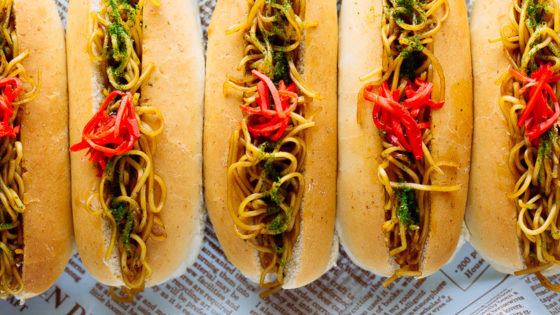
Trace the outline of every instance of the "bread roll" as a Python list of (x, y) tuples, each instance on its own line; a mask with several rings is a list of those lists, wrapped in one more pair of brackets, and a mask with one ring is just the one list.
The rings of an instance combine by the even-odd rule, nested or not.
[[(319, 22), (316, 27), (305, 29), (303, 41), (298, 52), (300, 59), (296, 62), (304, 81), (314, 90), (319, 92), (322, 97), (304, 105), (306, 116), (321, 109), (314, 120), (316, 125), (306, 132), (307, 153), (304, 169), (305, 190), (301, 210), (301, 229), (293, 248), (294, 254), (286, 266), (284, 288), (296, 288), (313, 281), (331, 267), (338, 253), (338, 241), (333, 239), (336, 196), (336, 114), (336, 52), (337, 35), (336, 0), (307, 0), (305, 16), (301, 20)], [(219, 0), (213, 14), (209, 30), (205, 101), (204, 146), (204, 180), (206, 204), (217, 236), (229, 261), (253, 282), (258, 282), (262, 269), (256, 250), (235, 235), (233, 221), (227, 207), (227, 181), (229, 136), (238, 126), (243, 116), (239, 106), (243, 101), (238, 92), (231, 91), (225, 96), (223, 88), (228, 76), (241, 78), (244, 73), (236, 67), (243, 57), (244, 44), (242, 31), (226, 35), (227, 28), (246, 20), (250, 10), (247, 3), (233, 0)]]
[[(68, 152), (68, 108), (64, 34), (63, 28), (54, 3), (50, 0), (14, 0), (12, 6), (19, 53), (30, 52), (20, 63), (37, 86), (39, 93), (29, 102), (23, 103), (21, 113), (20, 141), (22, 145), (23, 157), (21, 162), (24, 192), (21, 198), (25, 207), (22, 217), (23, 229), (23, 252), (22, 275), (23, 292), (15, 297), (23, 301), (40, 294), (54, 284), (63, 271), (73, 250), (74, 243), (72, 229), (70, 202), (70, 174)], [(22, 101), (22, 95), (30, 92), (30, 86), (24, 83), (22, 92), (18, 100)], [(1, 198), (6, 201), (5, 191)]]
[[(473, 6), (471, 17), (471, 26), (473, 57), (474, 91), (475, 104), (474, 109), (475, 117), (471, 177), (469, 192), (469, 202), (465, 218), (470, 234), (470, 241), (484, 259), (488, 261), (497, 271), (512, 274), (529, 268), (523, 254), (524, 250), (521, 239), (523, 232), (518, 226), (517, 198), (510, 198), (519, 176), (513, 174), (509, 165), (511, 148), (518, 142), (512, 138), (517, 136), (510, 131), (507, 121), (500, 106), (500, 99), (502, 95), (499, 79), (509, 71), (510, 63), (506, 57), (504, 46), (500, 39), (500, 29), (511, 22), (511, 1), (489, 1), (476, 1)], [(554, 265), (542, 271), (542, 275), (552, 275), (560, 273), (560, 266)], [(532, 198), (540, 188), (531, 186), (535, 193), (528, 195)], [(552, 233), (549, 227), (545, 233)], [(512, 29), (511, 34), (518, 34)], [(533, 253), (534, 249), (527, 253)]]
[[(153, 157), (154, 173), (161, 176), (167, 187), (167, 197), (160, 215), (167, 237), (162, 241), (147, 240), (147, 261), (153, 272), (146, 280), (145, 286), (155, 285), (182, 274), (195, 260), (201, 247), (205, 217), (203, 206), (201, 179), (202, 173), (202, 115), (204, 63), (198, 8), (196, 1), (165, 0), (157, 8), (152, 2), (146, 1), (143, 11), (142, 32), (142, 68), (144, 73), (152, 62), (155, 70), (142, 85), (140, 92), (140, 104), (154, 107), (160, 110), (165, 124), (163, 132), (156, 137), (157, 150)], [(84, 126), (97, 111), (104, 98), (101, 90), (108, 87), (106, 74), (101, 71), (99, 62), (92, 61), (87, 49), (93, 21), (91, 12), (97, 12), (100, 8), (100, 0), (72, 0), (69, 7), (67, 27), (71, 130), (71, 144), (80, 142)], [(114, 287), (123, 283), (116, 247), (113, 251), (110, 260), (106, 262), (105, 257), (111, 237), (111, 225), (100, 215), (92, 215), (86, 208), (87, 200), (98, 185), (97, 169), (94, 164), (84, 159), (83, 152), (72, 153), (73, 198), (75, 234), (79, 252), (84, 265), (96, 280)]]
[[(359, 79), (369, 72), (382, 66), (383, 50), (382, 34), (383, 6), (381, 1), (363, 0), (353, 1), (347, 0), (342, 3), (340, 20), (339, 67), (339, 153), (337, 227), (341, 242), (354, 263), (363, 268), (380, 275), (391, 276), (400, 267), (390, 254), (383, 226), (386, 220), (384, 208), (385, 190), (378, 178), (378, 168), (383, 161), (381, 154), (384, 149), (379, 132), (372, 119), (373, 104), (366, 101), (363, 107), (358, 106), (365, 83)], [(433, 139), (430, 144), (430, 150), (434, 161), (454, 162), (457, 168), (444, 168), (444, 175), (432, 175), (432, 185), (460, 185), (460, 190), (453, 192), (431, 192), (427, 241), (423, 248), (419, 265), (420, 277), (431, 275), (442, 267), (452, 256), (458, 245), (463, 245), (460, 239), (468, 185), (472, 128), (472, 84), (469, 35), (466, 6), (463, 0), (448, 0), (449, 15), (433, 38), (433, 51), (442, 68), (445, 81), (444, 107), (431, 111), (431, 128)], [(357, 117), (362, 117), (362, 123), (358, 122)], [(374, 80), (382, 79), (379, 74)]]
[(500, 27), (508, 22), (510, 1), (476, 1), (472, 8), (471, 23), (474, 85), (475, 115), (472, 159), (471, 182), (469, 190), (469, 205), (465, 218), (470, 234), (470, 241), (480, 254), (500, 272), (512, 273), (524, 268), (520, 245), (517, 235), (517, 212), (514, 202), (506, 196), (512, 189), (516, 181), (507, 164), (511, 142), (505, 119), (498, 105), (500, 94), (500, 87), (494, 83), (508, 66), (501, 43), (490, 43), (489, 40), (500, 36)]

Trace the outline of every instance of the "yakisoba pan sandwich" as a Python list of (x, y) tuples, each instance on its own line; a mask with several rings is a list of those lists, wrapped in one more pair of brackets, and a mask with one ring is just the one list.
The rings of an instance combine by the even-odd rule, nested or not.
[(70, 117), (72, 164), (74, 225), (77, 245), (83, 263), (95, 279), (111, 286), (123, 286), (120, 299), (129, 300), (133, 293), (182, 274), (187, 266), (193, 263), (201, 246), (204, 216), (202, 210), (201, 182), (202, 134), (202, 111), (204, 64), (197, 6), (194, 1), (167, 0), (162, 2), (138, 0), (72, 0), (69, 7), (67, 32), (70, 103)]
[(472, 173), (466, 222), (471, 234), (471, 242), (484, 258), (499, 271), (518, 275), (534, 273), (545, 287), (560, 292), (560, 285), (553, 285), (544, 276), (560, 273), (560, 220), (558, 215), (560, 204), (560, 142), (558, 120), (560, 116), (559, 96), (560, 84), (560, 3), (553, 1), (486, 1), (478, 0), (474, 5), (471, 17), (472, 22), (473, 67), (475, 90), (475, 117)]
[(205, 101), (204, 168), (206, 202), (215, 231), (227, 257), (242, 273), (265, 289), (260, 297), (269, 295), (283, 288), (296, 288), (315, 280), (333, 264), (337, 254), (338, 242), (334, 239), (336, 156), (336, 91), (337, 23), (336, 0), (258, 0), (254, 1), (218, 0), (209, 29)]
[(472, 123), (472, 80), (466, 5), (464, 0), (397, 1), (393, 0), (345, 0), (341, 8), (339, 75), (339, 158), (337, 228), (341, 242), (354, 262), (363, 268), (384, 276), (390, 276), (385, 286), (400, 276), (425, 277), (439, 270), (452, 256), (460, 241), (468, 185)]
[(70, 174), (68, 153), (67, 126), (68, 117), (64, 33), (54, 2), (50, 0), (17, 0), (0, 2), (0, 230), (0, 299), (12, 295), (20, 299), (30, 298), (47, 290), (58, 278), (63, 271), (73, 249), (72, 225), (70, 205)]

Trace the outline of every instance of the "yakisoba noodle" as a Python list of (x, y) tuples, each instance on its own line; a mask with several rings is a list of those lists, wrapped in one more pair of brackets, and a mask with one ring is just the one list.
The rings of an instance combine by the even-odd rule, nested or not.
[[(25, 191), (22, 176), (22, 168), (23, 148), (18, 135), (14, 137), (5, 136), (0, 139), (0, 281), (0, 296), (21, 294), (24, 289), (22, 278), (23, 250), (23, 220), (22, 215), (25, 209), (22, 199)], [(29, 51), (19, 51), (18, 39), (15, 29), (15, 19), (13, 15), (13, 1), (1, 1), (0, 6), (0, 34), (2, 38), (0, 46), (0, 79), (11, 77), (16, 77), (32, 88), (28, 93), (22, 94), (11, 103), (14, 111), (10, 119), (10, 127), (19, 126), (21, 122), (20, 107), (31, 100), (39, 93), (38, 84), (29, 77), (21, 64), (22, 60), (28, 56)]]
[[(388, 286), (397, 276), (421, 276), (419, 268), (425, 243), (428, 235), (430, 210), (430, 191), (447, 192), (460, 190), (460, 186), (440, 186), (430, 184), (434, 173), (443, 174), (443, 168), (457, 168), (457, 163), (442, 161), (434, 161), (430, 153), (430, 144), (433, 139), (432, 131), (427, 127), (421, 134), (423, 158), (418, 159), (401, 147), (389, 142), (381, 131), (383, 142), (382, 161), (378, 168), (378, 178), (385, 191), (385, 221), (383, 228), (390, 253), (401, 267), (383, 285)], [(382, 79), (366, 84), (377, 88), (387, 81), (390, 89), (404, 91), (408, 81), (417, 78), (433, 84), (432, 98), (438, 101), (443, 101), (445, 94), (445, 80), (442, 68), (433, 53), (434, 37), (448, 16), (449, 8), (447, 0), (417, 1), (402, 2), (389, 0), (384, 0), (383, 4), (382, 33), (383, 50), (382, 57), (382, 67), (364, 76), (361, 80), (369, 80), (380, 74)], [(403, 205), (414, 207), (415, 209), (406, 208), (414, 213), (406, 221), (398, 209)], [(429, 122), (430, 108), (423, 108), (418, 117), (428, 117)], [(364, 104), (361, 100), (358, 104), (358, 113), (362, 112), (361, 108)], [(358, 122), (363, 125), (363, 118), (358, 115)]]
[[(560, 146), (557, 122), (541, 137), (538, 144), (532, 143), (524, 134), (524, 128), (517, 125), (520, 115), (529, 101), (528, 94), (521, 94), (522, 82), (513, 77), (509, 70), (498, 81), (501, 85), (501, 97), (499, 103), (507, 123), (513, 144), (509, 156), (509, 168), (518, 180), (509, 196), (515, 201), (518, 212), (517, 231), (522, 243), (522, 253), (528, 268), (515, 273), (519, 274), (535, 273), (543, 286), (560, 292), (560, 286), (551, 284), (540, 272), (550, 267), (560, 264), (560, 224), (559, 219), (560, 185), (559, 172)], [(550, 63), (555, 74), (560, 72), (560, 13), (557, 1), (534, 1), (530, 0), (520, 1), (516, 0), (511, 3), (509, 14), (510, 23), (501, 28), (501, 38), (506, 56), (512, 69), (529, 74), (545, 63)], [(560, 91), (560, 82), (550, 84), (556, 96)]]
[[(157, 108), (138, 104), (140, 95), (137, 91), (155, 67), (151, 64), (141, 74), (142, 30), (142, 12), (145, 1), (127, 1), (103, 0), (100, 11), (92, 14), (93, 20), (92, 32), (89, 42), (89, 52), (92, 59), (100, 63), (110, 85), (103, 93), (108, 96), (110, 90), (119, 90), (132, 93), (134, 107), (141, 135), (132, 149), (125, 154), (110, 157), (99, 181), (98, 190), (88, 199), (87, 208), (94, 214), (101, 215), (111, 223), (111, 237), (105, 259), (109, 260), (114, 250), (118, 249), (122, 278), (126, 287), (121, 288), (126, 297), (117, 296), (111, 287), (112, 296), (119, 301), (128, 301), (132, 299), (132, 294), (143, 290), (146, 278), (150, 276), (152, 270), (146, 260), (146, 239), (162, 240), (166, 238), (164, 226), (159, 214), (164, 207), (166, 196), (166, 187), (162, 178), (154, 173), (153, 155), (156, 150), (156, 136), (162, 132), (164, 127), (162, 115)], [(107, 112), (117, 112), (120, 99), (108, 105)], [(147, 116), (156, 117), (155, 124), (146, 120)], [(160, 4), (152, 1), (155, 6)]]
[[(262, 268), (260, 286), (269, 290), (262, 293), (261, 297), (267, 296), (281, 289), (284, 279), (284, 269), (292, 254), (292, 247), (297, 238), (300, 228), (300, 211), (304, 189), (304, 167), (306, 151), (305, 130), (314, 126), (313, 115), (306, 117), (300, 105), (295, 111), (290, 113), (290, 123), (281, 138), (276, 141), (251, 136), (247, 126), (247, 115), (242, 119), (240, 128), (234, 131), (230, 140), (227, 180), (228, 208), (233, 219), (236, 234), (257, 250)], [(245, 39), (244, 57), (238, 65), (238, 69), (245, 69), (246, 76), (241, 79), (230, 77), (224, 85), (224, 94), (229, 87), (243, 93), (243, 101), (246, 105), (255, 106), (257, 97), (257, 78), (251, 75), (251, 70), (256, 70), (277, 82), (282, 80), (286, 83), (293, 82), (301, 93), (311, 98), (319, 98), (318, 94), (310, 89), (297, 72), (298, 49), (304, 36), (305, 29), (316, 24), (302, 21), (306, 4), (306, 0), (278, 1), (257, 0), (251, 3), (247, 21), (233, 26), (226, 32), (231, 33), (243, 30)], [(298, 104), (307, 100), (301, 96), (294, 99)]]

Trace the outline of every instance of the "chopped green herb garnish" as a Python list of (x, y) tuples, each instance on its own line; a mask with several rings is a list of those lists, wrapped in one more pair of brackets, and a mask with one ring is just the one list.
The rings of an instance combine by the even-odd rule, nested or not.
[(0, 231), (8, 230), (14, 228), (16, 225), (16, 223), (14, 222), (10, 223), (0, 223)]
[(280, 81), (284, 81), (285, 84), (289, 84), (291, 81), (289, 74), (289, 67), (287, 59), (285, 53), (279, 52), (273, 53), (273, 59), (274, 67), (272, 79), (277, 85)]
[(400, 73), (401, 77), (408, 78), (412, 80), (416, 77), (416, 70), (422, 65), (423, 61), (422, 53), (419, 51), (414, 50), (414, 51), (407, 50), (401, 53), (404, 58), (400, 69)]
[(543, 21), (544, 16), (547, 12), (547, 5), (540, 0), (529, 0), (527, 7), (527, 22), (533, 29), (540, 25)]
[(418, 226), (419, 222), (419, 209), (418, 209), (415, 195), (415, 191), (409, 188), (402, 187), (396, 189), (397, 197), (397, 215), (400, 222), (408, 228), (410, 228), (413, 226)]
[(272, 219), (272, 220), (267, 226), (268, 230), (272, 233), (276, 234), (280, 234), (284, 232), (287, 228), (287, 218), (284, 214), (280, 214), (276, 216)]

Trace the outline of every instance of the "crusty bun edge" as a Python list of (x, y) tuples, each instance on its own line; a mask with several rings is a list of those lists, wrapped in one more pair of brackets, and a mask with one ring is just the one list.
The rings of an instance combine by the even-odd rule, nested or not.
[[(298, 284), (295, 277), (296, 273), (294, 269), (298, 270), (297, 269), (302, 259), (301, 251), (301, 247), (297, 248), (297, 244), (294, 257), (295, 263), (293, 261), (291, 265), (287, 265), (287, 275), (283, 289), (295, 289), (300, 287), (303, 285)], [(339, 237), (335, 234), (332, 244), (330, 252), (329, 259), (325, 267), (320, 274), (324, 274), (332, 268), (336, 266), (336, 264), (339, 254)], [(241, 272), (245, 277), (255, 283), (259, 283), (260, 279), (260, 274), (257, 275)]]
[(236, 66), (243, 57), (243, 40), (241, 31), (227, 36), (224, 31), (232, 25), (242, 22), (247, 15), (249, 10), (247, 3), (242, 1), (228, 0), (218, 0), (212, 16), (208, 31), (207, 59), (206, 64), (203, 155), (204, 159), (203, 169), (204, 195), (209, 215), (219, 242), (228, 260), (235, 266), (249, 279), (254, 282), (259, 282), (261, 268), (256, 251), (248, 246), (235, 235), (233, 222), (227, 208), (227, 180), (226, 176), (227, 168), (227, 158), (230, 134), (242, 117), (239, 107), (239, 97), (231, 90), (228, 95), (224, 95), (222, 91), (226, 76), (240, 77), (244, 74)]
[(154, 157), (155, 173), (161, 175), (167, 186), (167, 200), (161, 215), (167, 235), (164, 241), (148, 241), (148, 252), (147, 259), (153, 271), (151, 277), (147, 279), (147, 286), (155, 285), (183, 274), (188, 266), (193, 264), (201, 247), (204, 233), (205, 213), (203, 206), (202, 185), (202, 141), (204, 78), (204, 61), (201, 31), (197, 0), (166, 0), (158, 7), (147, 1), (144, 8), (143, 53), (143, 69), (151, 63), (155, 64), (155, 71), (141, 89), (141, 102), (159, 108), (163, 115), (166, 127), (161, 135), (157, 136), (157, 151)]
[[(306, 30), (305, 39), (300, 49), (300, 63), (304, 64), (302, 75), (309, 86), (320, 92), (323, 98), (305, 105), (306, 114), (322, 108), (316, 119), (316, 126), (306, 134), (308, 152), (304, 174), (306, 183), (301, 220), (301, 232), (294, 246), (294, 254), (286, 267), (286, 275), (285, 288), (293, 288), (302, 286), (316, 279), (329, 267), (336, 252), (332, 250), (338, 241), (333, 241), (334, 231), (336, 159), (336, 66), (336, 36), (337, 32), (336, 1), (326, 1), (308, 0), (305, 19), (320, 22), (318, 27)], [(227, 148), (229, 148), (229, 136), (242, 116), (239, 106), (239, 96), (232, 92), (224, 97), (222, 90), (227, 75), (240, 77), (243, 73), (235, 68), (242, 58), (244, 44), (241, 32), (226, 36), (225, 30), (232, 25), (242, 22), (247, 17), (248, 7), (246, 3), (229, 0), (219, 0), (213, 14), (209, 30), (209, 41), (208, 45), (205, 107), (204, 164), (205, 198), (214, 229), (227, 257), (246, 277), (255, 282), (259, 281), (261, 270), (256, 251), (236, 236), (233, 229), (233, 222), (227, 209)]]
[(306, 116), (320, 110), (314, 121), (316, 125), (305, 134), (307, 149), (304, 172), (305, 186), (301, 212), (302, 221), (300, 234), (294, 246), (293, 258), (286, 266), (285, 288), (295, 288), (303, 286), (320, 277), (329, 267), (329, 262), (333, 255), (332, 246), (338, 242), (334, 237), (336, 203), (337, 135), (337, 62), (338, 26), (336, 0), (307, 0), (306, 4), (305, 21), (315, 21), (319, 23), (318, 27), (305, 30), (303, 43), (299, 53), (300, 63), (304, 80), (308, 85), (321, 94), (322, 99), (317, 99), (303, 106)]
[(472, 154), (471, 184), (469, 188), (469, 202), (465, 218), (470, 234), (471, 245), (499, 272), (512, 273), (526, 268), (522, 255), (521, 243), (517, 236), (517, 212), (514, 202), (506, 196), (515, 185), (515, 179), (508, 166), (509, 151), (512, 145), (506, 122), (499, 107), (500, 87), (495, 82), (508, 66), (501, 43), (489, 43), (488, 39), (500, 37), (500, 27), (509, 22), (509, 1), (476, 1), (473, 5), (471, 17), (472, 51), (474, 82), (474, 111), (476, 119), (474, 123), (474, 134)]
[(446, 193), (434, 192), (430, 193), (431, 203), (429, 233), (425, 246), (420, 268), (423, 277), (433, 274), (449, 261), (457, 246), (462, 229), (468, 191), (473, 123), (473, 103), (472, 72), (470, 48), (470, 36), (466, 4), (464, 0), (448, 0), (449, 10), (449, 16), (434, 37), (434, 54), (439, 61), (443, 69), (446, 87), (445, 104), (441, 109), (432, 111), (431, 116), (432, 131), (434, 139), (431, 144), (431, 153), (434, 161), (450, 161), (456, 163), (458, 168), (444, 168), (445, 175), (433, 174), (432, 185), (462, 185), (459, 191)]
[[(202, 244), (205, 215), (203, 208), (201, 179), (202, 167), (202, 111), (204, 75), (204, 61), (197, 3), (193, 1), (167, 0), (158, 7), (147, 1), (143, 13), (143, 68), (154, 62), (155, 70), (141, 89), (141, 102), (157, 107), (162, 113), (166, 126), (163, 133), (157, 137), (157, 151), (153, 158), (156, 173), (162, 177), (167, 187), (167, 201), (161, 215), (168, 237), (163, 241), (147, 241), (148, 251), (147, 260), (152, 269), (152, 275), (147, 279), (146, 286), (158, 284), (184, 273), (186, 267), (194, 263)], [(92, 22), (90, 12), (99, 9), (100, 0), (75, 0), (70, 3), (68, 18), (68, 63), (70, 79), (71, 119), (71, 144), (80, 142), (83, 127), (95, 112), (104, 98), (101, 92), (106, 80), (96, 63), (92, 62), (87, 51), (87, 43)], [(98, 180), (93, 163), (83, 159), (84, 152), (72, 153), (74, 219), (78, 249), (85, 267), (99, 281), (112, 286), (123, 285), (117, 251), (113, 251), (109, 262), (104, 259), (110, 239), (110, 225), (99, 216), (91, 215), (84, 206)], [(91, 91), (89, 98), (83, 92)]]
[[(39, 81), (39, 93), (34, 100), (23, 105), (23, 114), (21, 128), (21, 140), (23, 148), (23, 180), (25, 188), (23, 199), (26, 209), (23, 215), (24, 253), (23, 262), (23, 274), (24, 292), (16, 298), (23, 299), (30, 298), (47, 290), (58, 278), (62, 273), (73, 250), (74, 241), (73, 236), (70, 203), (70, 177), (68, 147), (68, 106), (64, 31), (54, 2), (50, 0), (15, 0), (13, 4), (20, 53), (29, 49), (29, 55), (21, 62), (27, 72), (35, 81)], [(49, 163), (44, 163), (47, 156)]]
[(381, 1), (362, 0), (352, 1), (346, 0), (342, 2), (339, 31), (340, 35), (339, 48), (338, 106), (339, 148), (337, 213), (336, 224), (341, 243), (351, 260), (359, 267), (383, 276), (389, 276), (399, 267), (390, 256), (382, 229), (385, 218), (383, 207), (384, 190), (377, 178), (377, 169), (380, 162), (376, 157), (380, 155), (382, 143), (375, 126), (370, 121), (372, 106), (366, 102), (361, 114), (365, 122), (361, 127), (357, 120), (358, 101), (360, 92), (365, 83), (358, 78), (382, 66), (382, 45), (381, 30), (383, 5)]
[[(469, 233), (467, 228), (464, 222), (462, 224), (461, 233), (458, 239), (457, 244), (453, 252), (450, 256), (448, 260), (440, 267), (440, 269), (451, 262), (460, 252), (462, 248), (465, 243), (469, 242)], [(419, 279), (423, 279), (430, 275), (427, 275), (424, 274), (419, 277), (416, 277)]]

